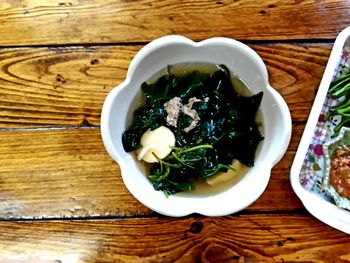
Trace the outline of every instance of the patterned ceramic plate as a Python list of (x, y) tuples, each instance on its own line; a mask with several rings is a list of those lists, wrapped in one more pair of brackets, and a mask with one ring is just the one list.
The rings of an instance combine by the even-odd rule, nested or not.
[(293, 189), (308, 210), (312, 214), (317, 218), (333, 227), (350, 234), (350, 211), (338, 207), (331, 196), (327, 195), (322, 188), (322, 183), (325, 173), (325, 163), (323, 149), (323, 145), (332, 139), (333, 130), (340, 121), (340, 116), (335, 116), (326, 122), (325, 117), (331, 108), (336, 105), (339, 101), (329, 96), (328, 91), (331, 81), (336, 78), (345, 70), (350, 69), (350, 26), (341, 32), (336, 40), (327, 65), (305, 129), (294, 160), (291, 170), (291, 181)]

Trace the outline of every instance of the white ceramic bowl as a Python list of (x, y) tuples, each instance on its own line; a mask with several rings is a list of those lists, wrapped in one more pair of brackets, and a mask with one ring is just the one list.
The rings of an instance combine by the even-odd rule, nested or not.
[[(145, 206), (159, 213), (170, 216), (183, 216), (193, 213), (197, 213), (210, 216), (228, 215), (241, 210), (253, 203), (264, 191), (268, 183), (272, 167), (281, 159), (289, 144), (291, 133), (291, 117), (287, 105), (279, 93), (269, 85), (267, 70), (262, 60), (252, 49), (238, 41), (226, 38), (213, 38), (198, 42), (194, 42), (187, 38), (180, 36), (172, 35), (159, 38), (148, 44), (139, 51), (130, 64), (125, 81), (111, 91), (107, 97), (103, 106), (101, 120), (101, 132), (104, 144), (109, 154), (120, 166), (123, 180), (130, 193)], [(260, 108), (263, 124), (264, 139), (260, 144), (256, 154), (255, 165), (238, 183), (229, 188), (219, 191), (206, 194), (200, 191), (175, 194), (167, 198), (161, 191), (155, 191), (152, 185), (131, 154), (124, 151), (122, 144), (122, 134), (129, 126), (132, 113), (137, 106), (135, 102), (140, 95), (140, 85), (168, 65), (185, 62), (198, 62), (220, 64), (226, 65), (231, 72), (235, 72), (247, 85), (253, 94), (263, 91), (264, 93)]]

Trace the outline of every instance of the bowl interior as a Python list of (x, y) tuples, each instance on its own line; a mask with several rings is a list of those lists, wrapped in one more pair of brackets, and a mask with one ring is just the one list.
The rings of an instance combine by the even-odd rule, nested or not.
[[(101, 121), (101, 127), (105, 145), (109, 153), (120, 165), (124, 182), (131, 193), (145, 205), (158, 212), (170, 215), (183, 215), (195, 212), (213, 215), (225, 214), (240, 210), (255, 201), (264, 190), (268, 182), (271, 168), (282, 156), (289, 142), (290, 134), (290, 115), (286, 104), (277, 92), (269, 86), (266, 69), (260, 57), (248, 47), (239, 42), (225, 39), (214, 39), (197, 43), (191, 41), (185, 38), (177, 38), (172, 41), (159, 41), (155, 44), (151, 43), (140, 51), (131, 63), (126, 80), (119, 86), (113, 90), (106, 100)], [(253, 95), (264, 90), (264, 95), (260, 109), (260, 113), (263, 124), (262, 133), (265, 138), (260, 144), (256, 154), (256, 163), (234, 187), (221, 188), (217, 191), (204, 191), (199, 187), (197, 191), (177, 194), (168, 198), (164, 197), (163, 193), (155, 191), (135, 159), (133, 155), (124, 151), (121, 140), (122, 133), (129, 127), (133, 112), (140, 104), (141, 92), (140, 87), (143, 82), (148, 80), (156, 73), (163, 69), (168, 65), (186, 62), (224, 64), (244, 81)], [(218, 204), (224, 200), (221, 198), (229, 198), (233, 201), (231, 205)]]

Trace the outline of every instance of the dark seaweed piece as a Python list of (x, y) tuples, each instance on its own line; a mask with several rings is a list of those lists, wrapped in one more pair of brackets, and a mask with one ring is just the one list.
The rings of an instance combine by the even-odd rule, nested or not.
[(205, 85), (207, 80), (208, 80), (209, 76), (208, 74), (205, 74), (194, 71), (187, 76), (183, 78), (183, 85), (177, 94), (177, 96), (186, 101), (190, 98), (194, 96), (197, 92), (204, 88)]
[(250, 167), (254, 166), (255, 153), (257, 146), (262, 139), (263, 141), (263, 137), (255, 126), (252, 125), (247, 127), (237, 127), (229, 133), (230, 142), (232, 147), (230, 152), (233, 158), (237, 159), (242, 163)]
[(124, 149), (126, 152), (130, 152), (140, 148), (141, 147), (140, 142), (140, 140), (145, 130), (135, 128), (131, 128), (127, 130), (122, 134), (122, 142)]
[(238, 95), (233, 97), (232, 101), (229, 106), (229, 108), (230, 120), (234, 122), (254, 122), (254, 118), (262, 100), (263, 92), (261, 92), (257, 94), (249, 97), (246, 97)]
[(182, 79), (177, 77), (173, 75), (165, 75), (158, 79), (156, 83), (152, 84), (147, 84), (146, 82), (142, 83), (141, 88), (146, 97), (147, 101), (152, 101), (154, 102), (158, 100), (168, 100), (175, 96), (176, 96), (176, 91), (182, 84)]

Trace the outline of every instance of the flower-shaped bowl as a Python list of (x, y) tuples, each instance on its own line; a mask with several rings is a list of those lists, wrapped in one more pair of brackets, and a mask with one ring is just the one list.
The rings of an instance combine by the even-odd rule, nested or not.
[[(262, 60), (256, 52), (242, 43), (232, 39), (218, 37), (196, 42), (181, 36), (171, 35), (154, 40), (142, 48), (136, 55), (130, 64), (125, 81), (111, 91), (108, 95), (103, 106), (101, 118), (101, 133), (106, 150), (115, 161), (119, 163), (123, 180), (127, 188), (134, 197), (147, 207), (161, 214), (172, 216), (183, 216), (193, 213), (197, 213), (210, 216), (218, 216), (232, 214), (245, 208), (254, 202), (263, 192), (268, 184), (272, 167), (281, 159), (287, 148), (291, 137), (291, 117), (287, 105), (280, 94), (269, 84), (267, 70)], [(167, 197), (161, 192), (155, 190), (142, 169), (133, 155), (124, 151), (122, 143), (122, 133), (130, 126), (133, 112), (138, 107), (141, 94), (140, 86), (143, 82), (148, 80), (156, 73), (170, 65), (187, 62), (222, 64), (226, 65), (228, 69), (238, 75), (248, 86), (253, 95), (263, 90), (264, 93), (260, 108), (260, 112), (263, 124), (261, 131), (265, 138), (260, 144), (256, 154), (255, 164), (238, 183), (226, 188), (207, 191), (199, 186), (195, 191), (180, 193)]]

